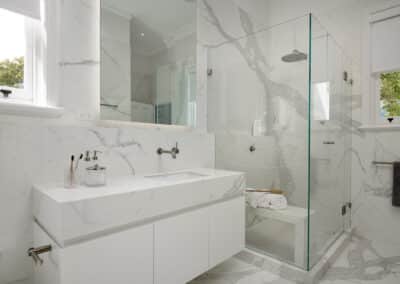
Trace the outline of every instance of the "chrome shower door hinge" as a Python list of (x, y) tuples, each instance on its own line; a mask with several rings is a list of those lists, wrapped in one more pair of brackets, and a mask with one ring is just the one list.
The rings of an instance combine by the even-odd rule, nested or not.
[(341, 214), (342, 216), (346, 215), (347, 211), (347, 205), (343, 205), (341, 209)]

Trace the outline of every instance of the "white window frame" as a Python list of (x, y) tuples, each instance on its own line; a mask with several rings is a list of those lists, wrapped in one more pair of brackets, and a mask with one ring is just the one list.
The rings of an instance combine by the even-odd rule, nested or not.
[(28, 103), (35, 104), (37, 97), (36, 99), (37, 94), (35, 88), (35, 77), (38, 71), (37, 64), (35, 59), (35, 55), (36, 51), (39, 33), (38, 32), (38, 27), (40, 24), (39, 20), (32, 19), (23, 15), (25, 22), (25, 37), (26, 43), (24, 59), (24, 88), (20, 89), (11, 87), (7, 87), (12, 90), (11, 98), (5, 98), (1, 97), (0, 102), (24, 103)]
[(40, 1), (41, 5), (40, 9), (41, 19), (36, 21), (34, 18), (25, 17), (27, 26), (26, 30), (28, 50), (25, 60), (27, 69), (24, 72), (24, 87), (25, 91), (29, 92), (29, 96), (23, 95), (19, 96), (15, 99), (10, 98), (6, 99), (0, 98), (0, 117), (3, 115), (11, 115), (37, 117), (52, 118), (60, 118), (63, 114), (63, 108), (58, 106), (59, 102), (58, 92), (59, 76), (58, 64), (59, 60), (59, 43), (60, 7), (58, 1)]
[(363, 102), (363, 124), (362, 129), (374, 129), (391, 127), (400, 128), (400, 117), (393, 117), (394, 119), (391, 123), (384, 117), (380, 115), (381, 108), (380, 105), (380, 74), (385, 73), (400, 71), (400, 67), (395, 70), (380, 70), (380, 72), (372, 72), (372, 45), (371, 28), (373, 23), (379, 21), (383, 21), (398, 15), (400, 15), (400, 4), (395, 6), (387, 7), (380, 7), (379, 9), (371, 10), (367, 22), (368, 27), (366, 37), (365, 44), (368, 44), (368, 50), (363, 58), (368, 62), (365, 70), (367, 73), (364, 78), (368, 79), (365, 86), (364, 93), (369, 94)]

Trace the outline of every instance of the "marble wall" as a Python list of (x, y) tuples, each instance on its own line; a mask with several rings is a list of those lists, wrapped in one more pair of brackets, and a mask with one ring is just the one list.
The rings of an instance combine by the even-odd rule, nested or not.
[[(305, 60), (291, 64), (283, 62), (280, 58), (296, 49), (308, 54), (308, 16), (293, 19), (288, 22), (270, 27), (270, 21), (259, 16), (260, 11), (268, 11), (268, 1), (246, 1), (242, 2), (205, 0), (200, 2), (199, 8), (201, 12), (200, 23), (201, 30), (200, 41), (208, 50), (208, 66), (214, 73), (208, 78), (208, 129), (216, 134), (216, 167), (240, 170), (247, 173), (248, 186), (258, 188), (278, 188), (285, 191), (291, 205), (306, 209), (307, 205), (307, 188), (308, 102), (308, 62)], [(248, 216), (247, 244), (290, 262), (294, 262), (294, 248), (293, 238), (279, 238), (283, 235), (290, 236), (294, 234), (290, 226), (275, 223), (262, 216)], [(257, 149), (253, 153), (249, 150), (252, 145)]]
[[(29, 284), (33, 269), (32, 261), (25, 255), (32, 242), (31, 184), (52, 181), (63, 181), (63, 172), (71, 154), (78, 154), (87, 149), (92, 150), (96, 149), (103, 152), (100, 156), (100, 163), (106, 166), (110, 178), (125, 175), (149, 173), (195, 167), (214, 167), (214, 136), (203, 131), (177, 127), (160, 127), (137, 124), (112, 123), (102, 124), (94, 121), (99, 115), (100, 92), (99, 71), (99, 12), (99, 0), (47, 0), (48, 42), (52, 48), (51, 53), (54, 60), (51, 74), (54, 79), (49, 84), (51, 101), (64, 107), (66, 113), (59, 119), (46, 119), (0, 115), (0, 280), (0, 284), (19, 283)], [(161, 157), (156, 154), (156, 149), (161, 146), (167, 148), (173, 147), (177, 141), (181, 152), (176, 161), (166, 155)]]
[(395, 131), (363, 132), (353, 136), (352, 193), (352, 199), (354, 203), (354, 208), (352, 214), (353, 226), (359, 235), (369, 240), (392, 248), (390, 253), (395, 255), (400, 256), (400, 243), (399, 239), (400, 229), (398, 225), (400, 216), (400, 208), (391, 206), (392, 182), (392, 178), (393, 170), (391, 166), (374, 166), (371, 161), (395, 161), (400, 160), (400, 151), (399, 147), (400, 135), (399, 131)]
[[(247, 169), (252, 178), (249, 179), (250, 186), (283, 187), (291, 193), (295, 187), (305, 183), (295, 183), (290, 172), (298, 172), (298, 177), (305, 176), (307, 134), (305, 130), (307, 125), (307, 62), (305, 61), (291, 65), (281, 62), (281, 56), (293, 50), (293, 26), (296, 26), (297, 44), (299, 49), (308, 50), (307, 31), (307, 16), (296, 20), (290, 25), (284, 25), (256, 32), (264, 26), (254, 20), (254, 16), (261, 8), (257, 6), (243, 6), (232, 1), (201, 1), (199, 7), (200, 11), (200, 41), (208, 51), (208, 67), (214, 72), (207, 81), (208, 97), (208, 130), (217, 133), (217, 154), (218, 166), (232, 168)], [(274, 172), (272, 180), (262, 175), (263, 172)], [(303, 200), (292, 197), (294, 202), (305, 205), (305, 199), (303, 194)], [(258, 121), (262, 126), (255, 133), (254, 126)], [(257, 150), (251, 154), (249, 149), (254, 143)]]
[[(290, 203), (306, 208), (307, 179), (306, 170), (307, 153), (305, 105), (307, 77), (301, 63), (284, 66), (279, 63), (279, 52), (289, 52), (294, 43), (292, 30), (296, 30), (296, 44), (299, 49), (307, 49), (302, 32), (307, 32), (307, 27), (301, 24), (301, 17), (291, 23), (286, 21), (311, 12), (317, 16), (325, 29), (331, 33), (341, 55), (333, 56), (330, 61), (349, 72), (355, 81), (350, 91), (347, 86), (340, 86), (342, 93), (347, 93), (342, 102), (336, 101), (336, 109), (343, 101), (345, 108), (336, 112), (341, 117), (336, 117), (337, 125), (313, 127), (312, 170), (312, 181), (314, 186), (312, 205), (321, 211), (319, 224), (314, 224), (313, 249), (322, 248), (329, 236), (334, 238), (335, 232), (351, 224), (364, 238), (398, 246), (396, 223), (400, 211), (390, 205), (390, 193), (392, 180), (390, 167), (378, 168), (370, 164), (373, 159), (394, 160), (400, 153), (394, 146), (400, 137), (397, 131), (385, 132), (360, 131), (358, 127), (362, 125), (361, 112), (363, 98), (370, 95), (362, 89), (365, 80), (362, 76), (362, 69), (367, 63), (363, 61), (362, 53), (366, 46), (362, 39), (367, 13), (372, 7), (394, 5), (396, 1), (320, 1), (308, 0), (299, 2), (271, 0), (267, 1), (201, 0), (199, 4), (199, 43), (207, 50), (208, 66), (214, 73), (207, 80), (208, 98), (208, 129), (216, 133), (216, 167), (242, 170), (247, 173), (249, 185), (256, 187), (280, 187), (288, 191)], [(266, 118), (274, 123), (265, 126), (267, 135), (258, 137), (252, 135), (252, 122)], [(342, 222), (340, 215), (340, 200), (351, 200), (354, 205), (351, 220), (347, 218)], [(338, 143), (327, 152), (322, 141), (336, 138)], [(252, 153), (248, 150), (251, 145), (256, 145), (256, 152)], [(334, 71), (336, 78), (342, 72)], [(267, 104), (272, 105), (272, 109), (265, 108)]]

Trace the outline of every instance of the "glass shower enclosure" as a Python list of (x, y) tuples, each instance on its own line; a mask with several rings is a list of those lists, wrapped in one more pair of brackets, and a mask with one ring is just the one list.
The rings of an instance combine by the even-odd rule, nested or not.
[(350, 183), (351, 127), (351, 61), (344, 53), (333, 37), (313, 15), (309, 14), (275, 26), (252, 32), (242, 38), (226, 42), (208, 50), (208, 60), (213, 69), (213, 75), (208, 82), (209, 95), (208, 104), (208, 129), (216, 134), (216, 167), (240, 171), (247, 173), (247, 186), (252, 189), (281, 189), (288, 200), (288, 208), (281, 210), (254, 208), (248, 201), (246, 210), (246, 246), (252, 250), (292, 264), (306, 270), (310, 270), (344, 231), (346, 222), (349, 218)]

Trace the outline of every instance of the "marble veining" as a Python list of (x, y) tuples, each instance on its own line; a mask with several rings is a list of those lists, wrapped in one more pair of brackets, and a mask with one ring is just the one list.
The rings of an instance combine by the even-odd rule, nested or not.
[[(293, 191), (295, 191), (296, 184), (293, 179), (291, 172), (287, 166), (283, 155), (283, 151), (280, 141), (281, 131), (274, 131), (273, 122), (276, 121), (276, 115), (272, 103), (273, 96), (286, 96), (288, 103), (296, 105), (295, 110), (305, 117), (307, 112), (306, 109), (306, 103), (301, 94), (293, 95), (296, 91), (287, 86), (275, 83), (269, 79), (268, 74), (270, 67), (257, 41), (257, 37), (252, 35), (245, 38), (245, 42), (235, 38), (228, 33), (224, 28), (221, 22), (215, 13), (209, 1), (203, 0), (202, 2), (205, 8), (206, 12), (205, 20), (213, 26), (226, 41), (222, 44), (221, 43), (214, 45), (208, 44), (204, 44), (207, 48), (212, 49), (219, 48), (225, 43), (235, 48), (244, 59), (248, 67), (254, 72), (264, 89), (263, 97), (265, 97), (266, 115), (265, 119), (267, 123), (266, 127), (269, 134), (273, 136), (276, 141), (275, 145), (279, 154), (277, 162), (280, 166), (281, 187), (287, 189), (289, 199)], [(237, 7), (239, 12), (241, 25), (246, 34), (254, 34), (254, 30), (252, 22), (248, 13), (239, 7)]]
[(219, 265), (213, 269), (206, 273), (198, 277), (194, 280), (188, 283), (191, 284), (292, 284), (297, 283), (292, 281), (284, 279), (277, 274), (254, 265), (245, 262), (236, 257), (235, 257)]
[[(218, 40), (213, 40), (205, 34), (200, 40), (201, 44), (208, 49), (210, 67), (214, 70), (214, 75), (208, 80), (210, 112), (219, 114), (209, 116), (209, 129), (216, 132), (217, 146), (217, 166), (246, 171), (249, 176), (249, 185), (262, 188), (283, 188), (291, 205), (307, 208), (307, 187), (308, 101), (308, 83), (307, 61), (290, 65), (281, 62), (280, 58), (287, 49), (294, 48), (282, 41), (283, 35), (292, 36), (293, 26), (297, 26), (297, 47), (308, 53), (308, 17), (298, 18), (288, 25), (284, 24), (271, 28), (260, 27), (260, 23), (256, 23), (255, 18), (257, 4), (249, 5), (226, 0), (222, 6), (221, 1), (203, 0), (200, 3), (200, 25), (204, 25), (202, 31), (206, 31), (206, 27), (218, 36)], [(334, 91), (339, 94), (332, 101), (330, 113), (332, 118), (326, 125), (313, 122), (311, 140), (311, 204), (317, 212), (312, 230), (312, 244), (313, 259), (318, 255), (325, 244), (341, 227), (340, 218), (335, 218), (333, 222), (326, 222), (334, 217), (343, 202), (340, 196), (334, 194), (336, 188), (346, 189), (347, 196), (350, 188), (350, 167), (351, 155), (360, 160), (358, 149), (351, 147), (351, 136), (356, 135), (361, 138), (366, 135), (357, 129), (362, 123), (352, 118), (351, 109), (358, 105), (352, 95), (345, 87)], [(256, 157), (251, 158), (251, 154), (244, 152), (256, 139), (250, 137), (252, 124), (255, 119), (265, 121), (265, 137), (271, 137), (270, 148), (257, 145)], [(340, 145), (328, 153), (319, 145), (330, 136)], [(260, 223), (262, 218), (248, 214), (248, 227)], [(345, 66), (336, 66), (335, 75), (340, 74)], [(328, 78), (335, 84), (341, 85), (337, 78)], [(233, 138), (241, 141), (234, 144), (229, 143)], [(232, 87), (224, 81), (231, 80)], [(235, 80), (239, 80), (240, 84), (234, 84)], [(263, 156), (268, 157), (268, 161), (263, 160)], [(222, 12), (223, 5), (227, 6)], [(304, 84), (299, 83), (302, 79)]]
[(327, 272), (322, 282), (323, 284), (334, 283), (345, 283), (344, 280), (352, 283), (399, 283), (400, 279), (400, 256), (396, 255), (399, 251), (398, 247), (376, 243), (361, 236), (356, 233), (352, 236), (352, 241), (336, 262), (332, 266)]
[(122, 140), (122, 129), (118, 127), (116, 135), (112, 142), (111, 142), (102, 134), (97, 130), (95, 129), (89, 129), (89, 133), (90, 132), (96, 136), (101, 143), (103, 147), (109, 151), (115, 153), (127, 164), (131, 171), (132, 175), (135, 175), (135, 170), (134, 166), (130, 160), (129, 159), (128, 155), (124, 152), (122, 150), (133, 146), (138, 147), (141, 151), (142, 149), (142, 145), (138, 142), (135, 139), (131, 138), (125, 141)]
[(223, 194), (223, 197), (226, 198), (233, 197), (238, 195), (243, 194), (243, 189), (245, 188), (246, 184), (246, 182), (245, 175), (240, 175), (234, 182), (231, 188)]
[[(64, 169), (71, 154), (77, 154), (89, 150), (99, 150), (103, 152), (99, 157), (99, 163), (106, 166), (109, 179), (136, 174), (145, 174), (199, 167), (214, 167), (214, 139), (212, 135), (187, 130), (152, 128), (142, 128), (133, 126), (99, 127), (93, 125), (57, 124), (51, 121), (36, 126), (30, 121), (1, 121), (0, 126), (0, 155), (2, 159), (0, 166), (0, 186), (2, 197), (0, 203), (1, 212), (0, 223), (5, 233), (0, 236), (0, 283), (11, 283), (19, 279), (28, 279), (32, 273), (32, 260), (26, 257), (26, 249), (32, 245), (32, 215), (31, 211), (32, 191), (32, 184), (38, 184), (52, 182), (62, 185), (63, 181)], [(69, 207), (70, 212), (83, 227), (95, 226), (99, 224), (98, 217), (102, 216), (106, 219), (112, 215), (110, 211), (96, 214), (90, 214), (89, 208), (83, 203)], [(181, 146), (182, 150), (177, 160), (173, 160), (166, 157), (161, 158), (155, 153), (158, 146), (171, 147), (177, 140)], [(134, 215), (140, 216), (146, 213), (143, 209), (137, 207), (132, 209)], [(82, 161), (82, 170), (91, 164)], [(149, 196), (149, 200), (155, 197)]]

